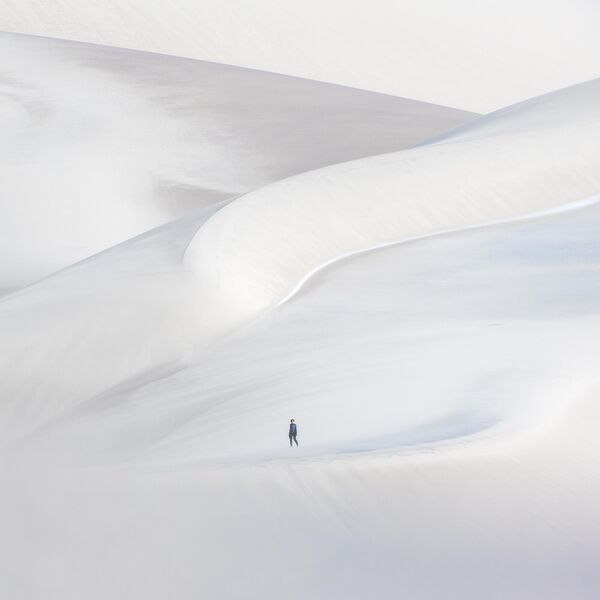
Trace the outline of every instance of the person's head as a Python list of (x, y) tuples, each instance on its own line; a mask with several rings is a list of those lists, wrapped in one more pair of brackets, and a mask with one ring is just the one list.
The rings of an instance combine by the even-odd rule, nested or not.
[(292, 420), (289, 422), (294, 423), (294, 419), (290, 419)]

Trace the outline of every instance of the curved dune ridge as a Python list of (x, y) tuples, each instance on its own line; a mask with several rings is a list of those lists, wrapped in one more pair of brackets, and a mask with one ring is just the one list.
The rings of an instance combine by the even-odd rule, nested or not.
[(185, 263), (195, 274), (199, 291), (199, 308), (207, 317), (207, 335), (217, 335), (288, 297), (306, 275), (337, 258), (372, 247), (526, 215), (584, 199), (600, 190), (600, 154), (596, 145), (600, 129), (600, 80), (594, 80), (498, 111), (414, 149), (340, 164), (283, 180), (243, 196), (219, 211), (200, 229), (186, 252)]

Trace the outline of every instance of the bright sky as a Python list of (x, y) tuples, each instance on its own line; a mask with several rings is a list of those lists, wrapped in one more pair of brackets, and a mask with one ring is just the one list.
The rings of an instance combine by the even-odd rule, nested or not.
[(261, 69), (352, 86), (485, 113), (532, 96), (600, 76), (600, 2), (590, 0), (364, 0), (46, 0), (3, 0), (0, 9), (0, 30), (65, 38), (173, 54)]

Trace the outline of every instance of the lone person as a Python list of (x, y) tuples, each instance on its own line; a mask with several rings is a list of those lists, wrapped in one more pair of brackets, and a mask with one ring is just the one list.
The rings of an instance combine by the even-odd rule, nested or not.
[(290, 447), (292, 447), (292, 442), (295, 442), (297, 447), (298, 446), (297, 435), (297, 427), (294, 421), (294, 419), (291, 419), (290, 424), (289, 431), (289, 435)]

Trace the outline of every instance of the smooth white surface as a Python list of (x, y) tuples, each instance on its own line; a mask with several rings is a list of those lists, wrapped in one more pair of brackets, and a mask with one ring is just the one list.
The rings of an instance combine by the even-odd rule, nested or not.
[(0, 30), (49, 36), (146, 50), (221, 62), (362, 88), (478, 112), (487, 112), (540, 94), (600, 76), (600, 41), (596, 32), (600, 18), (600, 4), (591, 0), (374, 0), (367, 4), (361, 0), (261, 0), (257, 2), (242, 0), (65, 0), (3, 0), (0, 12)]
[[(396, 598), (597, 599), (600, 588), (597, 560), (600, 551), (598, 405), (600, 227), (599, 81), (592, 81), (486, 116), (410, 150), (366, 158), (296, 176), (219, 204), (215, 198), (187, 214), (0, 299), (0, 530), (0, 596), (28, 600), (117, 600), (301, 598)], [(38, 139), (19, 103), (7, 103), (5, 127), (44, 167), (65, 140), (63, 128), (48, 129)], [(292, 416), (298, 421), (300, 447), (289, 449), (286, 425)], [(63, 212), (64, 231), (81, 227), (80, 214)], [(170, 141), (176, 154), (186, 158), (192, 147), (185, 138)], [(285, 142), (280, 153), (303, 158), (311, 143), (299, 152)], [(27, 235), (28, 221), (21, 221), (13, 239)], [(133, 148), (157, 148), (133, 136)], [(180, 196), (160, 196), (168, 205)], [(70, 133), (87, 132), (80, 122)], [(186, 123), (195, 114), (182, 108)]]

